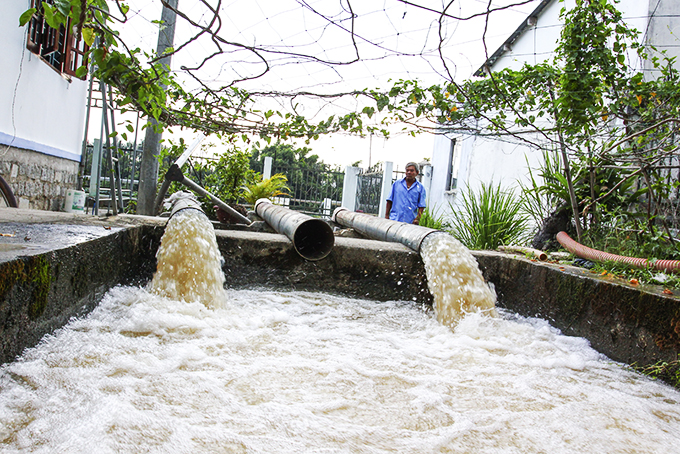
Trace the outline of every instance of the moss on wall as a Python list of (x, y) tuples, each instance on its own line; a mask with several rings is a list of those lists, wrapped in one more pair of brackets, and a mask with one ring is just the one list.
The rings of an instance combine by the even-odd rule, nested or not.
[(32, 299), (28, 308), (28, 315), (31, 320), (34, 320), (44, 312), (47, 305), (49, 291), (52, 280), (50, 264), (46, 258), (42, 256), (33, 256), (10, 262), (5, 262), (0, 265), (0, 301), (5, 301), (10, 292), (18, 285), (23, 286), (29, 286), (33, 287)]

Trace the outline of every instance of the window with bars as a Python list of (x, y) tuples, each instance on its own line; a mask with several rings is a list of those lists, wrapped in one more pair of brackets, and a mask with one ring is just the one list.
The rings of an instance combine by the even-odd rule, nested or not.
[(51, 28), (47, 23), (43, 13), (42, 2), (52, 5), (55, 0), (32, 0), (32, 5), (36, 10), (28, 24), (27, 49), (41, 58), (59, 72), (76, 77), (76, 70), (81, 66), (87, 63), (85, 56), (88, 48), (81, 37), (76, 36), (73, 30), (74, 26), (69, 18), (66, 27), (62, 26), (58, 29)]

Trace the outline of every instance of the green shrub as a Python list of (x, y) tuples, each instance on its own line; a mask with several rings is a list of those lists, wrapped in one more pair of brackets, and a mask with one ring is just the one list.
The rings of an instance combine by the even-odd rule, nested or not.
[(500, 185), (496, 186), (482, 184), (480, 192), (473, 192), (469, 189), (462, 193), (462, 211), (457, 211), (455, 207), (450, 204), (453, 215), (451, 221), (451, 233), (468, 248), (477, 250), (486, 249), (495, 249), (499, 246), (513, 244), (520, 245), (525, 244), (528, 238), (527, 215), (523, 213), (521, 201), (511, 192), (502, 190)]
[(444, 230), (447, 226), (443, 215), (439, 213), (437, 209), (433, 208), (427, 207), (423, 212), (420, 218), (419, 225), (425, 227), (440, 230)]
[(254, 205), (256, 201), (262, 198), (270, 198), (282, 195), (289, 195), (284, 191), (291, 191), (286, 185), (287, 179), (285, 175), (281, 174), (274, 174), (271, 178), (247, 184), (243, 188), (242, 196), (248, 205), (249, 204)]

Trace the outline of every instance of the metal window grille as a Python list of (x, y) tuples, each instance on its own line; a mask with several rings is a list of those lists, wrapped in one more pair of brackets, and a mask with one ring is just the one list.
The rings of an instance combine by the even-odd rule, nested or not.
[(380, 205), (382, 202), (380, 198), (382, 189), (383, 175), (382, 169), (372, 169), (374, 172), (359, 174), (357, 184), (357, 191), (355, 208), (357, 212), (361, 212), (378, 215), (380, 209)]
[[(38, 55), (46, 62), (59, 72), (74, 76), (78, 67), (88, 63), (85, 57), (88, 47), (83, 40), (73, 34), (73, 25), (69, 18), (66, 27), (61, 26), (58, 30), (50, 27), (45, 20), (42, 8), (42, 0), (32, 0), (32, 7), (38, 9), (28, 23), (27, 49)], [(55, 0), (43, 0), (51, 6)]]

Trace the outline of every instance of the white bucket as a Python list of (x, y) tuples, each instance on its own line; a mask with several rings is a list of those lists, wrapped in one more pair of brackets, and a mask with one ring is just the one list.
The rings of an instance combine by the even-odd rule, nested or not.
[(66, 193), (65, 201), (64, 206), (64, 211), (71, 213), (84, 213), (85, 197), (85, 192), (83, 191), (68, 189)]

